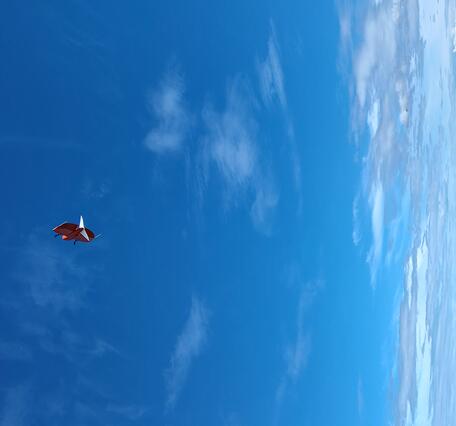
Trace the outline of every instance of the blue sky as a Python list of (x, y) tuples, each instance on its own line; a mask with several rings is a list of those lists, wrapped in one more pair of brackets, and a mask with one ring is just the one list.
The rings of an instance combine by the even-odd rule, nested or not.
[[(454, 87), (452, 64), (454, 8), (433, 10), (431, 2), (374, 1), (367, 4), (237, 1), (226, 3), (203, 0), (190, 2), (63, 2), (51, 1), (25, 7), (18, 3), (0, 6), (0, 94), (0, 179), (2, 190), (0, 257), (2, 292), (0, 307), (0, 426), (44, 425), (325, 425), (448, 424), (449, 405), (438, 407), (439, 389), (452, 389), (439, 367), (452, 356), (443, 346), (452, 328), (440, 325), (452, 314), (450, 301), (439, 317), (442, 293), (452, 301), (450, 255), (453, 246), (451, 212), (453, 207), (451, 163), (451, 97), (441, 87)], [(77, 222), (82, 213), (87, 227), (104, 236), (90, 245), (76, 245), (52, 238), (52, 228), (64, 221)], [(430, 389), (430, 374), (441, 377), (441, 388)], [(425, 303), (432, 307), (432, 319), (422, 314)], [(439, 88), (432, 83), (443, 69)], [(434, 168), (448, 157), (442, 172)]]

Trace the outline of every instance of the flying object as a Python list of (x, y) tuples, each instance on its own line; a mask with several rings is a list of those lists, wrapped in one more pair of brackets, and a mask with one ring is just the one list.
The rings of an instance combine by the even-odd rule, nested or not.
[(67, 222), (65, 222), (58, 226), (52, 230), (56, 233), (55, 237), (61, 236), (61, 240), (73, 240), (75, 245), (77, 241), (81, 242), (88, 243), (92, 241), (100, 235), (95, 236), (95, 234), (89, 229), (84, 226), (84, 221), (81, 215), (79, 225)]

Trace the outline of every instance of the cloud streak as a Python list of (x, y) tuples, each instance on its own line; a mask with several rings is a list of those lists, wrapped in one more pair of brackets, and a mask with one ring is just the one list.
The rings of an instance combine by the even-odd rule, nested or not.
[(275, 30), (273, 23), (271, 23), (271, 29), (269, 38), (267, 55), (264, 61), (259, 63), (259, 79), (262, 98), (266, 105), (270, 106), (276, 98), (284, 110), (287, 109), (287, 101), (284, 86), (284, 77), (280, 59), (280, 54), (278, 42)]
[(298, 379), (305, 368), (307, 364), (311, 348), (311, 339), (310, 334), (305, 324), (305, 315), (313, 302), (314, 296), (314, 290), (310, 288), (306, 288), (302, 293), (299, 301), (296, 328), (296, 338), (293, 344), (288, 347), (286, 352), (287, 366), (287, 375), (293, 383)]
[(259, 83), (262, 99), (265, 105), (270, 108), (277, 102), (282, 110), (289, 144), (291, 159), (294, 184), (298, 199), (298, 213), (300, 213), (303, 207), (301, 175), (301, 164), (298, 149), (296, 142), (293, 121), (289, 110), (285, 88), (285, 82), (284, 74), (281, 62), (279, 45), (273, 21), (271, 21), (267, 53), (265, 59), (259, 63), (258, 67)]
[(323, 285), (320, 281), (306, 284), (301, 291), (297, 309), (295, 333), (295, 337), (292, 343), (288, 344), (285, 349), (285, 354), (286, 368), (281, 378), (276, 391), (276, 401), (275, 424), (279, 423), (280, 410), (289, 388), (297, 383), (301, 377), (308, 364), (311, 351), (312, 343), (310, 327), (306, 323), (306, 317), (313, 304), (318, 293)]
[(195, 359), (200, 355), (207, 338), (208, 318), (208, 311), (202, 302), (197, 298), (193, 296), (190, 312), (181, 334), (178, 336), (175, 348), (170, 360), (169, 366), (165, 373), (166, 401), (166, 409), (169, 410), (173, 409), (178, 399), (187, 379), (188, 374)]
[(368, 260), (371, 270), (371, 280), (373, 287), (375, 285), (377, 274), (382, 257), (383, 247), (384, 221), (384, 199), (383, 188), (381, 182), (377, 182), (377, 184), (372, 188), (369, 200), (369, 203), (371, 207), (371, 219), (373, 242), (371, 249), (368, 256)]

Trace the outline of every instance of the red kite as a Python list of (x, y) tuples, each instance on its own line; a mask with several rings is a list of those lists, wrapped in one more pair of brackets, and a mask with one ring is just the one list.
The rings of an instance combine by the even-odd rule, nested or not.
[(65, 222), (52, 230), (56, 233), (55, 237), (61, 236), (62, 240), (73, 240), (75, 245), (77, 241), (86, 243), (90, 242), (100, 235), (95, 236), (93, 232), (89, 229), (84, 226), (83, 218), (81, 215), (79, 225), (71, 223)]

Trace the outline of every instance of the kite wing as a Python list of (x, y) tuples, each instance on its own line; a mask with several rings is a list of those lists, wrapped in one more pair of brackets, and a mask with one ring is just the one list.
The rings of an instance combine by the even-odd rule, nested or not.
[(79, 225), (66, 222), (54, 228), (53, 231), (60, 235), (63, 235), (68, 236), (74, 232), (79, 227), (77, 226)]

